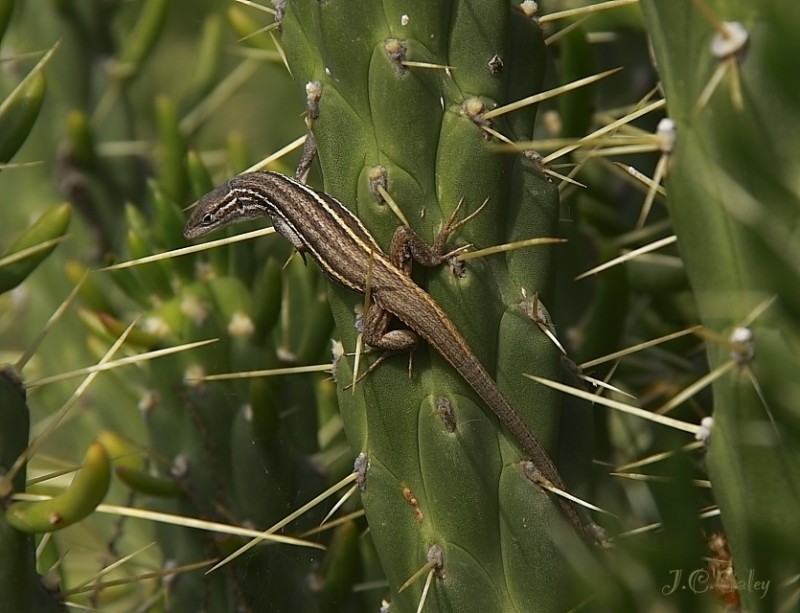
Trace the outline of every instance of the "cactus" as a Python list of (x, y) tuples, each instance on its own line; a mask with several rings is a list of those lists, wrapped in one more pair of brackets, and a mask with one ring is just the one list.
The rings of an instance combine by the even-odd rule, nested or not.
[[(468, 213), (486, 200), (487, 208), (454, 240), (483, 247), (557, 233), (557, 190), (528, 159), (504, 156), (491, 148), (490, 128), (516, 140), (531, 138), (535, 106), (489, 119), (485, 112), (540, 91), (545, 56), (541, 32), (531, 19), (505, 2), (434, 2), (407, 8), (402, 3), (364, 6), (291, 1), (282, 24), (282, 40), (295, 82), (306, 89), (326, 191), (350, 206), (386, 249), (398, 221), (377, 186), (387, 190), (416, 230), (430, 241), (462, 198)], [(415, 353), (411, 379), (401, 358), (382, 366), (351, 391), (340, 392), (340, 405), (349, 441), (369, 462), (361, 495), (373, 538), (390, 584), (393, 606), (409, 611), (421, 597), (424, 581), (401, 593), (398, 588), (427, 562), (432, 549), (440, 556), (428, 606), (458, 610), (554, 609), (568, 603), (564, 570), (556, 557), (557, 509), (521, 474), (519, 452), (471, 391), (438, 356), (422, 348)], [(551, 454), (557, 456), (587, 424), (585, 418), (562, 430), (556, 394), (524, 381), (521, 371), (559, 378), (559, 351), (525, 314), (522, 289), (546, 307), (553, 304), (550, 248), (472, 259), (463, 270), (436, 269), (422, 277), (428, 290), (451, 317)], [(335, 288), (329, 294), (339, 336), (348, 352), (356, 348), (354, 309), (361, 300)], [(587, 464), (563, 465), (573, 487), (587, 478)], [(352, 361), (340, 359), (336, 378), (344, 384), (353, 380)]]
[[(304, 410), (285, 418), (279, 414), (291, 406), (313, 407), (314, 381), (297, 378), (285, 385), (259, 379), (252, 382), (202, 382), (203, 375), (223, 372), (249, 371), (280, 364), (270, 337), (279, 317), (275, 304), (281, 300), (281, 282), (271, 257), (265, 261), (264, 272), (249, 278), (249, 286), (226, 272), (237, 263), (223, 261), (221, 267), (201, 256), (188, 263), (166, 259), (125, 271), (126, 282), (118, 285), (138, 302), (144, 294), (152, 306), (144, 313), (143, 326), (131, 338), (145, 346), (155, 348), (185, 342), (219, 339), (215, 343), (187, 354), (170, 356), (144, 368), (138, 386), (148, 437), (144, 445), (152, 450), (146, 465), (116, 466), (116, 474), (129, 485), (142, 506), (182, 516), (267, 528), (289, 513), (292, 501), (312, 498), (322, 485), (322, 478), (309, 456), (317, 451), (317, 421)], [(205, 577), (197, 572), (183, 575), (170, 584), (169, 601), (174, 610), (249, 608), (258, 610), (271, 606), (284, 610), (311, 610), (316, 596), (304, 588), (304, 577), (314, 558), (314, 550), (298, 548), (288, 552), (267, 545)], [(129, 226), (127, 244), (133, 257), (185, 245), (179, 227), (171, 223), (181, 211), (174, 201), (153, 184), (158, 224), (148, 224), (136, 208), (128, 207)], [(168, 564), (180, 567), (229, 553), (236, 543), (169, 525), (156, 524), (161, 551)], [(298, 313), (315, 306), (302, 295), (316, 293), (317, 272), (297, 270), (287, 289)], [(318, 355), (330, 330), (325, 318), (314, 318), (318, 326), (293, 326), (291, 343), (316, 343), (302, 350)], [(110, 332), (117, 328), (121, 312), (101, 315), (98, 322)], [(317, 514), (309, 514), (295, 526), (308, 527)], [(185, 275), (192, 269), (203, 272), (201, 281)], [(252, 580), (253, 574), (267, 578), (267, 584)], [(254, 316), (260, 314), (257, 337)], [(242, 255), (254, 257), (248, 248)], [(161, 99), (161, 109), (169, 105)]]
[[(282, 280), (280, 270), (289, 248), (279, 243), (256, 255), (252, 244), (205, 256), (164, 258), (132, 268), (113, 266), (108, 275), (131, 304), (142, 310), (141, 323), (128, 336), (129, 347), (156, 350), (186, 342), (214, 343), (189, 354), (166, 356), (150, 367), (145, 365), (133, 386), (129, 380), (122, 385), (139, 395), (148, 437), (133, 446), (148, 449), (146, 461), (118, 462), (114, 472), (130, 489), (136, 505), (178, 515), (266, 529), (284, 517), (297, 502), (313, 498), (325, 481), (312, 455), (319, 450), (314, 397), (322, 381), (297, 377), (280, 384), (271, 379), (223, 382), (203, 381), (204, 375), (277, 367), (284, 361), (303, 364), (319, 356), (328, 342), (332, 322), (320, 297), (321, 279), (318, 271), (293, 263)], [(330, 609), (349, 591), (353, 574), (327, 570), (310, 592), (305, 581), (317, 555), (314, 549), (264, 546), (206, 576), (189, 572), (170, 582), (167, 597), (174, 610), (243, 608), (248, 609), (311, 610), (324, 600)], [(182, 234), (183, 217), (180, 204), (189, 192), (200, 193), (207, 189), (208, 171), (197, 155), (190, 152), (173, 102), (164, 95), (156, 100), (163, 173), (149, 185), (154, 221), (149, 220), (137, 206), (126, 207), (128, 255), (135, 258), (187, 246)], [(231, 552), (238, 542), (166, 524), (156, 524), (161, 553), (168, 567), (189, 568)], [(109, 285), (98, 278), (98, 285), (86, 287), (85, 299), (100, 310), (83, 315), (96, 335), (119, 334), (126, 314), (111, 297)], [(321, 515), (316, 511), (295, 522), (292, 529), (310, 528)], [(105, 434), (123, 458), (127, 444), (113, 431)], [(282, 297), (292, 320), (280, 319)], [(70, 268), (73, 277), (82, 275), (82, 267), (75, 262)], [(342, 545), (353, 550), (352, 528)], [(264, 264), (257, 270), (250, 263), (257, 259)], [(279, 358), (278, 338), (286, 344)]]
[[(0, 610), (19, 611), (64, 611), (57, 594), (49, 592), (37, 570), (33, 534), (41, 530), (20, 530), (20, 525), (30, 519), (32, 513), (51, 526), (65, 509), (64, 504), (12, 502), (12, 495), (26, 491), (26, 457), (30, 425), (30, 413), (21, 374), (16, 366), (0, 363), (0, 500), (2, 507), (0, 514), (0, 548), (4, 553), (4, 560), (0, 567)], [(0, 296), (22, 284), (55, 248), (67, 230), (71, 214), (71, 207), (66, 204), (46, 212), (6, 247), (0, 258)], [(37, 119), (45, 94), (47, 81), (43, 71), (52, 55), (52, 51), (45, 55), (0, 104), (0, 160), (4, 166), (17, 152), (29, 135)], [(0, 2), (0, 37), (4, 33), (14, 7), (13, 1)], [(8, 240), (8, 235), (4, 232), (1, 239)]]
[[(12, 611), (26, 611), (33, 610), (52, 611), (63, 610), (41, 582), (36, 572), (33, 537), (29, 534), (16, 529), (3, 512), (0, 516), (0, 541), (6, 559), (0, 566), (0, 609)], [(11, 483), (7, 477), (8, 471), (25, 450), (28, 438), (29, 420), (29, 411), (18, 374), (10, 365), (5, 365), (0, 372), (0, 451), (0, 497), (5, 499), (14, 491), (25, 491), (26, 470), (24, 466), (14, 476)]]
[[(80, 316), (90, 330), (87, 345), (92, 352), (124, 332), (125, 351), (162, 353), (184, 341), (221, 339), (214, 347), (185, 356), (169, 355), (132, 377), (116, 378), (115, 405), (124, 397), (127, 411), (118, 417), (131, 434), (143, 429), (147, 436), (124, 438), (114, 429), (100, 437), (114, 453), (114, 474), (129, 487), (128, 504), (201, 519), (264, 530), (321, 490), (325, 479), (340, 477), (347, 464), (340, 435), (326, 442), (341, 456), (336, 473), (323, 474), (312, 455), (319, 451), (314, 398), (326, 385), (317, 378), (296, 377), (283, 384), (273, 380), (202, 382), (202, 375), (316, 360), (328, 343), (332, 323), (321, 293), (320, 273), (293, 263), (282, 280), (280, 270), (289, 248), (279, 244), (255, 255), (253, 244), (205, 257), (165, 259), (132, 269), (122, 268), (84, 278), (87, 266), (73, 259), (66, 268), (72, 283), (82, 280)], [(169, 2), (146, 2), (107, 37), (118, 6), (88, 14), (75, 3), (59, 3), (60, 15), (75, 32), (88, 33), (80, 50), (99, 57), (114, 48), (113, 62), (87, 63), (66, 88), (71, 91), (91, 82), (106, 85), (100, 100), (88, 99), (68, 114), (64, 142), (59, 155), (60, 185), (96, 234), (101, 253), (118, 250), (121, 237), (128, 257), (143, 257), (156, 251), (184, 247), (182, 205), (210, 188), (209, 171), (196, 152), (188, 149), (187, 132), (202, 125), (202, 114), (195, 113), (194, 127), (185, 128), (182, 113), (203, 102), (214, 84), (221, 57), (220, 15), (209, 15), (201, 54), (189, 76), (182, 101), (166, 95), (155, 98), (158, 173), (149, 186), (135, 179), (139, 173), (123, 173), (130, 161), (109, 159), (101, 145), (120, 130), (132, 136), (142, 127), (129, 105), (148, 59), (162, 34)], [(348, 597), (355, 574), (341, 571), (352, 564), (356, 532), (352, 525), (334, 541), (335, 568), (324, 567), (310, 592), (306, 586), (320, 549), (265, 545), (209, 576), (187, 571), (165, 585), (161, 598), (174, 610), (267, 610), (309, 610), (322, 605), (331, 610)], [(110, 474), (103, 446), (93, 445), (71, 488), (47, 502), (13, 502), (6, 511), (12, 537), (19, 530), (37, 533), (83, 519), (96, 505)], [(159, 556), (165, 565), (165, 578), (180, 568), (198, 569), (230, 552), (240, 537), (217, 538), (207, 532), (158, 523)], [(4, 289), (14, 287), (52, 248), (52, 240), (65, 233), (70, 206), (50, 209), (39, 222), (6, 250), (0, 277)], [(87, 602), (95, 608), (111, 602), (115, 592), (99, 583)], [(322, 514), (317, 510), (293, 523), (292, 532), (312, 527)], [(251, 163), (242, 146), (231, 139), (236, 166)], [(141, 326), (128, 327), (131, 306), (140, 312)], [(281, 300), (297, 317), (279, 319)], [(116, 555), (116, 537), (108, 534), (108, 555)], [(133, 589), (130, 598), (145, 598), (144, 589)], [(123, 200), (126, 231), (118, 223)], [(130, 399), (140, 394), (141, 415)], [(119, 533), (129, 532), (126, 522), (119, 521)], [(325, 420), (339, 419), (328, 409)], [(102, 464), (106, 471), (87, 470)], [(26, 436), (13, 441), (24, 446)]]
[(95, 510), (105, 497), (108, 491), (111, 473), (109, 456), (103, 445), (95, 442), (87, 451), (82, 467), (66, 491), (45, 501), (25, 501), (13, 503), (7, 507), (5, 518), (9, 525), (21, 532), (40, 534), (64, 528), (82, 520)]
[(67, 203), (47, 211), (29, 228), (11, 244), (0, 258), (0, 294), (16, 287), (26, 279), (35, 269), (53, 250), (67, 230), (71, 216), (71, 206)]
[(17, 86), (4, 100), (0, 108), (0, 126), (2, 133), (0, 140), (0, 163), (5, 164), (14, 156), (29, 134), (30, 130), (38, 115), (44, 97), (46, 86), (46, 80), (42, 71), (50, 54), (47, 55)]
[[(797, 283), (800, 279), (795, 238), (800, 199), (791, 181), (793, 158), (781, 155), (782, 144), (800, 133), (796, 109), (797, 87), (781, 73), (788, 68), (780, 57), (791, 57), (790, 41), (800, 22), (799, 10), (769, 3), (757, 6), (736, 1), (706, 2), (707, 19), (688, 3), (642, 2), (665, 92), (669, 116), (676, 123), (677, 141), (669, 165), (668, 206), (702, 323), (731, 341), (727, 344), (709, 343), (707, 355), (711, 371), (737, 364), (714, 382), (714, 422), (708, 454), (709, 477), (731, 547), (737, 577), (742, 578), (754, 570), (759, 579), (778, 585), (798, 572), (800, 524), (795, 511), (800, 500), (800, 449), (793, 409), (799, 397), (785, 385), (798, 371), (796, 330), (798, 321)], [(757, 592), (741, 589), (743, 605), (749, 610), (772, 610), (778, 606), (778, 590), (771, 590), (763, 600)], [(724, 77), (710, 96), (703, 93), (715, 72), (722, 70)], [(670, 37), (677, 30), (687, 43), (676, 46)], [(765, 300), (778, 299), (762, 313)]]

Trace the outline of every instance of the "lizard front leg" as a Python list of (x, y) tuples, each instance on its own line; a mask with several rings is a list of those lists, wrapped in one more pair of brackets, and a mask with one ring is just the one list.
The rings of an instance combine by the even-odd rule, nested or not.
[(401, 226), (396, 229), (393, 237), (390, 252), (390, 257), (394, 265), (410, 276), (412, 260), (428, 267), (438, 266), (451, 257), (470, 247), (467, 245), (448, 251), (447, 244), (451, 236), (461, 227), (470, 221), (482, 211), (488, 201), (484, 201), (478, 209), (462, 220), (456, 222), (456, 218), (464, 202), (463, 198), (453, 211), (445, 224), (434, 240), (433, 245), (428, 245), (410, 226)]

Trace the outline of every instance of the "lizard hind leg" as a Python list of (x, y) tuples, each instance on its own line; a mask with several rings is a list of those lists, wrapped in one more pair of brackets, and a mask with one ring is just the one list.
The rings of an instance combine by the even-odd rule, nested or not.
[(373, 302), (364, 315), (362, 322), (362, 338), (367, 345), (383, 352), (371, 365), (350, 384), (344, 388), (348, 389), (354, 386), (377, 368), (385, 360), (399, 353), (409, 353), (409, 378), (411, 374), (411, 357), (419, 342), (419, 338), (416, 333), (408, 329), (401, 329), (387, 330), (393, 315)]

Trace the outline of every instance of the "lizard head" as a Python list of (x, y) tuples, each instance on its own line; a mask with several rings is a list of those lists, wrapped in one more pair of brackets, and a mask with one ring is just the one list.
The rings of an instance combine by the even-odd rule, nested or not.
[(249, 204), (233, 187), (230, 180), (205, 195), (196, 203), (183, 231), (184, 237), (188, 239), (194, 239), (202, 237), (230, 224), (263, 216), (264, 212), (261, 208)]

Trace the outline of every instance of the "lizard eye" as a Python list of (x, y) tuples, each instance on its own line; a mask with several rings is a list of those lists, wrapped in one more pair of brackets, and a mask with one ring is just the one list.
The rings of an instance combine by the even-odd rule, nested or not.
[(210, 213), (206, 213), (203, 217), (200, 223), (204, 226), (208, 226), (213, 224), (214, 218), (212, 214)]

